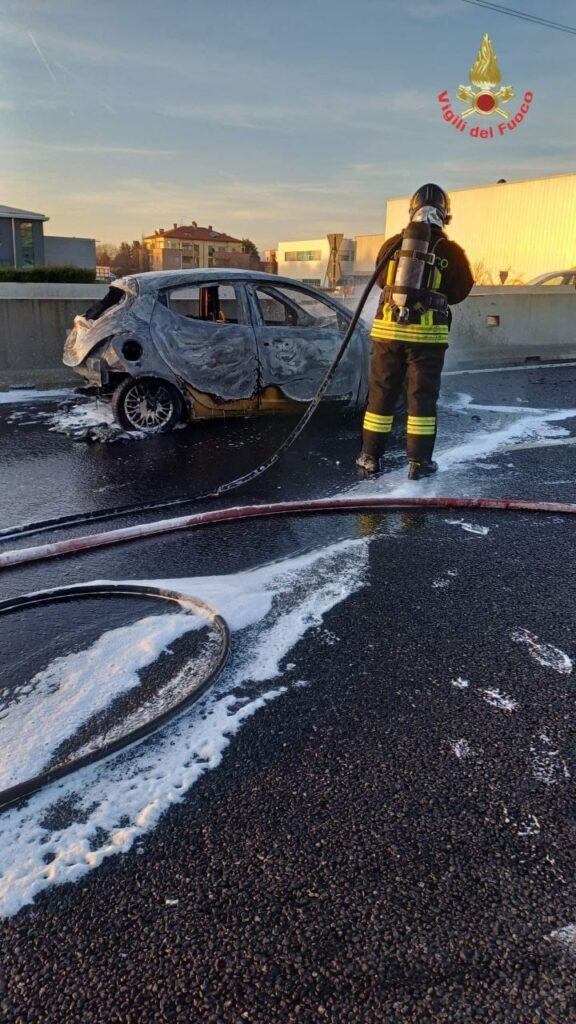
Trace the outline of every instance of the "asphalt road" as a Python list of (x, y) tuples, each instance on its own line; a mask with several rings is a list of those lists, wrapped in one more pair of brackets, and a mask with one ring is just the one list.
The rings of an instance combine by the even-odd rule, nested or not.
[[(35, 902), (2, 921), (3, 970), (0, 1006), (5, 1021), (87, 1024), (170, 1021), (243, 1022), (333, 1021), (338, 1022), (576, 1022), (576, 894), (574, 890), (575, 794), (573, 524), (569, 517), (479, 513), (464, 516), (433, 512), (296, 518), (170, 536), (1, 574), (1, 596), (93, 579), (176, 579), (243, 574), (267, 562), (289, 579), (275, 594), (272, 627), (236, 635), (237, 652), (219, 693), (261, 703), (230, 734), (215, 765), (177, 795), (158, 821), (141, 822), (126, 852), (98, 860), (111, 835), (98, 824), (85, 850), (68, 851), (69, 862), (91, 864), (73, 885), (38, 884)], [(241, 422), (139, 441), (87, 444), (47, 430), (46, 406), (0, 406), (0, 458), (8, 484), (0, 493), (1, 525), (196, 489), (229, 478), (259, 461), (287, 430), (286, 420)], [(417, 485), (417, 493), (488, 495), (574, 502), (575, 367), (446, 377), (437, 478)], [(138, 815), (118, 780), (134, 766), (130, 755), (98, 780), (82, 775), (73, 789), (47, 794), (1, 820), (2, 841), (35, 857), (44, 842), (46, 873), (72, 825), (84, 817), (102, 823), (99, 783), (118, 806), (117, 849)], [(229, 503), (327, 495), (356, 487), (354, 464), (359, 424), (324, 413), (277, 468)], [(140, 753), (159, 775), (186, 728), (182, 724)], [(406, 494), (397, 443), (386, 474), (363, 488)], [(190, 735), (205, 728), (209, 712), (195, 711), (185, 723)], [(16, 867), (14, 887), (32, 871), (26, 855)], [(262, 663), (277, 650), (278, 668), (267, 675)], [(331, 554), (312, 571), (305, 562), (325, 550)], [(101, 612), (103, 629), (118, 627)]]

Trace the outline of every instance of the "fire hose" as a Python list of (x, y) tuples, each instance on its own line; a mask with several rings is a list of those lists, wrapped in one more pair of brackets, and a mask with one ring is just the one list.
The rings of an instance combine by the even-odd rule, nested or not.
[[(0, 570), (52, 558), (75, 554), (147, 537), (211, 525), (285, 515), (416, 509), (477, 509), (533, 513), (576, 514), (576, 504), (485, 498), (431, 497), (398, 498), (370, 496), (352, 496), (232, 507), (214, 510), (81, 536), (31, 547), (6, 551), (0, 554)], [(28, 535), (119, 516), (169, 508), (210, 497), (215, 498), (252, 481), (269, 469), (296, 440), (306, 426), (330, 384), (349, 343), (365, 303), (382, 267), (392, 251), (391, 245), (383, 255), (365, 288), (336, 355), (314, 398), (297, 424), (285, 440), (271, 456), (252, 471), (222, 485), (214, 491), (141, 505), (118, 507), (24, 525), (0, 531), (0, 540), (9, 540)], [(164, 714), (154, 718), (139, 730), (129, 732), (118, 742), (107, 744), (58, 768), (51, 769), (0, 793), (0, 809), (17, 800), (22, 799), (43, 786), (86, 765), (106, 757), (152, 733), (191, 705), (216, 678), (223, 667), (228, 651), (229, 637), (227, 625), (215, 611), (208, 609), (221, 634), (221, 649), (202, 685)], [(30, 594), (0, 603), (0, 615), (54, 600), (70, 599), (89, 592), (143, 593), (147, 588), (117, 584), (62, 588)], [(149, 592), (179, 601), (183, 595), (163, 593), (149, 587)], [(195, 600), (198, 608), (207, 606)]]
[(395, 247), (396, 242), (387, 247), (360, 296), (359, 302), (332, 362), (312, 399), (299, 421), (281, 444), (266, 460), (249, 472), (221, 485), (214, 490), (170, 499), (158, 502), (121, 506), (27, 524), (0, 530), (0, 541), (12, 540), (18, 537), (129, 515), (163, 510), (207, 499), (216, 499), (255, 480), (273, 466), (294, 443), (306, 427), (331, 383), (350, 342), (368, 297), (382, 269)]

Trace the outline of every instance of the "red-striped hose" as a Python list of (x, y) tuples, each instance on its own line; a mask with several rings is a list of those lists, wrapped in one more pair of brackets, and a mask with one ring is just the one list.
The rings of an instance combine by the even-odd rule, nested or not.
[(31, 547), (8, 551), (0, 555), (0, 569), (68, 555), (161, 534), (215, 524), (253, 518), (261, 518), (287, 514), (342, 512), (365, 510), (441, 508), (507, 510), (519, 512), (541, 512), (563, 514), (576, 514), (576, 504), (516, 500), (492, 498), (420, 497), (403, 498), (359, 496), (357, 497), (330, 498), (233, 507), (153, 522)]

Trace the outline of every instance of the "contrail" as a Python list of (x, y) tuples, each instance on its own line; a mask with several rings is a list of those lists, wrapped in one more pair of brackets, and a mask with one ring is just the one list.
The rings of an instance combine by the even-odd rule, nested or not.
[(32, 43), (45, 67), (50, 77), (55, 84), (57, 81), (40, 47), (31, 32), (27, 32), (28, 35)]
[[(71, 70), (68, 66), (55, 60), (55, 66), (65, 74), (70, 77), (75, 84), (79, 92), (87, 94), (90, 92), (80, 80)], [(109, 114), (116, 115), (116, 110), (104, 100), (100, 100), (99, 103)]]

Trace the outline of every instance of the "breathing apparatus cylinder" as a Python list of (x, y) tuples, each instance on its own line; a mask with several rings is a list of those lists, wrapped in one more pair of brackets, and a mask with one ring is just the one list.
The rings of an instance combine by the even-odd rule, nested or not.
[(426, 267), (433, 266), (436, 260), (434, 253), (429, 252), (431, 240), (431, 229), (429, 224), (421, 222), (412, 222), (403, 230), (400, 248), (394, 258), (394, 270), (392, 278), (386, 290), (386, 299), (397, 311), (397, 319), (400, 323), (408, 321), (412, 309), (417, 305), (426, 308), (425, 299), (426, 291), (423, 284)]

